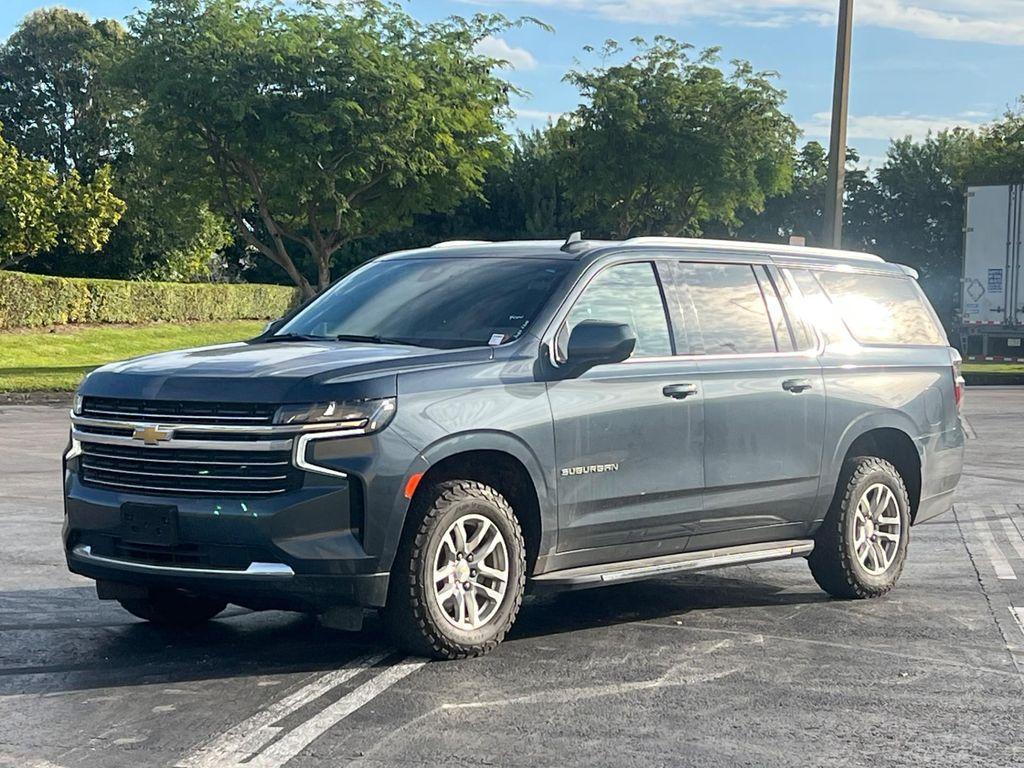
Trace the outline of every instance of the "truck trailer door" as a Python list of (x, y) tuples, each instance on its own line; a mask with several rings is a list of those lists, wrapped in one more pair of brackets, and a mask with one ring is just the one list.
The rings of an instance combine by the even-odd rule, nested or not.
[[(1015, 320), (1013, 296), (1017, 291), (1017, 265), (1015, 241), (1019, 241), (1020, 186), (982, 186), (968, 189), (962, 303), (963, 326), (1002, 325)], [(1013, 228), (1015, 212), (1017, 228)]]

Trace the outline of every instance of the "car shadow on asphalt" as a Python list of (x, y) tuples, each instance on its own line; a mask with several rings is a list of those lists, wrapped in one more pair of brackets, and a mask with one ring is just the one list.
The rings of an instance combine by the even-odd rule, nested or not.
[(719, 608), (756, 608), (801, 605), (829, 601), (829, 597), (810, 583), (806, 590), (797, 591), (762, 581), (738, 578), (710, 573), (695, 573), (686, 575), (645, 580), (586, 590), (561, 592), (546, 596), (538, 596), (526, 604), (509, 636), (510, 640), (531, 638), (595, 628), (668, 618), (678, 619), (688, 614), (697, 614)]
[[(266, 675), (329, 671), (367, 652), (386, 650), (390, 643), (378, 617), (370, 613), (361, 632), (345, 632), (323, 628), (314, 617), (284, 612), (255, 613), (232, 606), (216, 620), (195, 629), (170, 631), (133, 618), (114, 603), (98, 601), (91, 587), (0, 592), (0, 694), (44, 693)], [(817, 590), (795, 592), (761, 582), (707, 574), (693, 574), (590, 590), (527, 598), (507, 642), (516, 643), (577, 631), (685, 615), (717, 608), (749, 608), (813, 603), (829, 599)]]

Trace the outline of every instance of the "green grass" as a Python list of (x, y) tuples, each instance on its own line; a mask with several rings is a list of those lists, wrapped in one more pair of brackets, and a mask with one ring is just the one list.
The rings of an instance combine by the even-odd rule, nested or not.
[(51, 391), (70, 391), (75, 389), (85, 374), (102, 364), (156, 352), (246, 339), (258, 335), (266, 321), (225, 321), (188, 324), (163, 323), (131, 326), (71, 326), (54, 329), (35, 329), (0, 333), (0, 392)]
[(965, 362), (962, 366), (963, 372), (976, 374), (993, 373), (1024, 373), (1024, 364), (1020, 363), (978, 362)]

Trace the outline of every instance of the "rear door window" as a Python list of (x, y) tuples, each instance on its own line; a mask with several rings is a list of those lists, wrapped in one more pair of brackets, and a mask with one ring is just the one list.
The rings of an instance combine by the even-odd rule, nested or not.
[(908, 276), (871, 274), (821, 270), (814, 273), (851, 333), (859, 343), (871, 344), (928, 345), (947, 345), (947, 340), (917, 283)]
[[(703, 353), (709, 355), (727, 355), (773, 353), (777, 351), (775, 327), (753, 267), (746, 264), (683, 262), (679, 264), (678, 278), (686, 290), (695, 311), (695, 321), (703, 342)], [(786, 348), (791, 349), (790, 341), (786, 338)]]
[(603, 270), (589, 283), (570, 311), (559, 337), (559, 346), (563, 353), (570, 333), (578, 323), (589, 320), (623, 323), (629, 326), (637, 339), (632, 358), (672, 356), (672, 344), (667, 315), (660, 285), (651, 262), (640, 262), (614, 265)]

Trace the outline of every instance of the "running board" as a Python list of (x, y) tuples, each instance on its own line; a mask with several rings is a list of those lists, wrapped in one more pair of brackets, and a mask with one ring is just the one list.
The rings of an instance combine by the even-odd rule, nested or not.
[(531, 579), (535, 588), (580, 589), (647, 578), (664, 574), (778, 560), (808, 555), (814, 548), (813, 540), (790, 540), (783, 541), (723, 548), (566, 569), (542, 574)]

